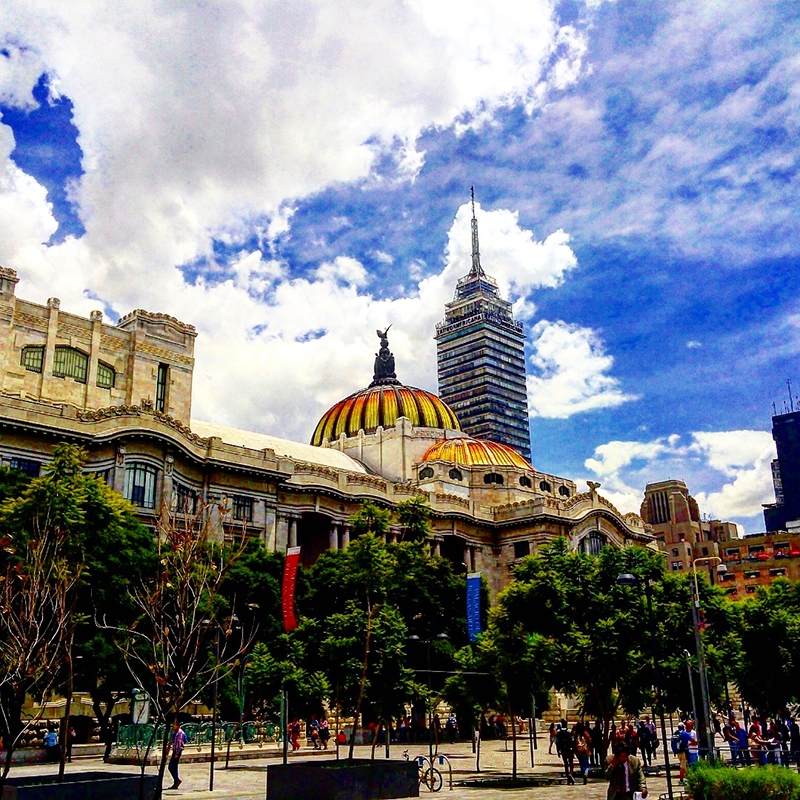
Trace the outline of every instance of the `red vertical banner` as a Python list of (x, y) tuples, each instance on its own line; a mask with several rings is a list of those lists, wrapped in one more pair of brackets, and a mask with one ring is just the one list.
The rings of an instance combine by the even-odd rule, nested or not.
[(299, 547), (287, 548), (284, 570), (282, 593), (282, 605), (285, 630), (288, 632), (295, 629), (297, 625), (294, 608), (294, 599), (296, 579), (298, 565), (301, 548)]

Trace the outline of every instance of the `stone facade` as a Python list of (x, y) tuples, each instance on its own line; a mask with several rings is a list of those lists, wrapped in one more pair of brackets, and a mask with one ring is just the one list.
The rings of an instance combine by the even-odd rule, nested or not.
[(116, 326), (104, 325), (102, 311), (94, 311), (88, 319), (61, 311), (58, 298), (49, 298), (46, 307), (19, 299), (15, 295), (17, 276), (13, 270), (0, 267), (0, 365), (3, 393), (50, 403), (65, 403), (84, 409), (150, 401), (157, 410), (183, 420), (190, 419), (195, 329), (169, 316), (137, 310), (123, 317)]
[[(431, 508), (434, 550), (452, 561), (458, 569), (483, 572), (493, 596), (509, 581), (512, 564), (557, 536), (565, 536), (573, 546), (594, 553), (601, 545), (656, 544), (641, 518), (634, 514), (623, 515), (593, 488), (581, 494), (573, 481), (518, 467), (456, 464), (421, 460), (430, 444), (459, 432), (415, 427), (403, 416), (394, 427), (345, 437), (320, 447), (190, 419), (194, 328), (164, 315), (135, 310), (114, 326), (103, 325), (99, 312), (86, 319), (61, 312), (56, 301), (42, 307), (14, 298), (15, 274), (4, 269), (0, 319), (5, 328), (2, 340), (2, 393), (0, 397), (0, 462), (36, 476), (60, 440), (80, 444), (88, 453), (87, 469), (96, 473), (134, 504), (142, 520), (155, 528), (159, 516), (179, 508), (206, 508), (217, 517), (225, 537), (243, 531), (276, 551), (300, 544), (304, 565), (311, 565), (323, 550), (345, 548), (350, 540), (349, 519), (365, 499), (389, 509), (412, 497), (423, 497)], [(68, 347), (86, 355), (86, 382), (55, 375), (55, 350)], [(35, 372), (25, 367), (22, 352), (28, 346), (42, 347), (42, 371)], [(113, 387), (97, 387), (97, 366), (103, 362), (116, 370)], [(168, 368), (169, 381), (159, 409), (159, 366)], [(388, 539), (400, 539), (402, 531), (394, 525)], [(486, 482), (487, 469), (503, 482)]]

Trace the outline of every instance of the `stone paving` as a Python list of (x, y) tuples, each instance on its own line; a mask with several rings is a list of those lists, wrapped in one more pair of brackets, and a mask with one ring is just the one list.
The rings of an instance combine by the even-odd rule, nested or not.
[[(277, 747), (272, 757), (231, 762), (229, 769), (224, 769), (224, 753), (215, 766), (215, 790), (209, 793), (209, 762), (182, 763), (180, 771), (183, 783), (178, 790), (165, 790), (164, 798), (191, 798), (195, 800), (265, 800), (266, 766), (280, 760), (280, 752)], [(445, 777), (445, 784), (438, 796), (451, 800), (488, 800), (532, 798), (539, 800), (599, 800), (606, 797), (607, 783), (599, 778), (584, 786), (579, 779), (576, 786), (558, 785), (509, 789), (499, 789), (482, 786), (456, 786), (450, 791)], [(512, 752), (510, 742), (486, 741), (481, 748), (481, 774), (475, 773), (475, 760), (470, 743), (442, 744), (440, 752), (449, 756), (453, 765), (453, 781), (457, 782), (492, 776), (511, 775)], [(517, 741), (518, 773), (523, 776), (559, 777), (560, 762), (555, 755), (548, 755), (546, 742), (541, 739), (535, 755), (536, 767), (531, 770), (528, 740)], [(83, 758), (66, 766), (69, 771), (101, 770), (106, 771), (138, 772), (136, 767), (106, 764), (97, 758)], [(13, 768), (12, 775), (47, 773), (57, 771), (53, 764)], [(666, 779), (649, 777), (647, 782), (651, 797), (656, 798), (666, 790)], [(304, 749), (290, 756), (290, 761), (311, 758), (335, 758), (334, 752), (320, 754)], [(407, 746), (411, 757), (429, 752), (426, 744)], [(406, 745), (392, 745), (391, 758), (402, 758)], [(370, 748), (356, 747), (356, 757), (369, 757)], [(420, 798), (430, 795), (426, 788), (421, 787)], [(376, 757), (384, 757), (383, 748), (376, 751)], [(148, 767), (147, 772), (152, 773), (156, 768)], [(170, 785), (168, 775), (164, 786)]]

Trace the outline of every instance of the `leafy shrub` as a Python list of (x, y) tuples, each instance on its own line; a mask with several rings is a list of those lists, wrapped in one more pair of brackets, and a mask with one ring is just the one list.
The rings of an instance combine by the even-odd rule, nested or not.
[(686, 786), (694, 800), (800, 800), (800, 774), (780, 766), (752, 767), (736, 769), (720, 765), (714, 767), (702, 761), (688, 772), (686, 778)]

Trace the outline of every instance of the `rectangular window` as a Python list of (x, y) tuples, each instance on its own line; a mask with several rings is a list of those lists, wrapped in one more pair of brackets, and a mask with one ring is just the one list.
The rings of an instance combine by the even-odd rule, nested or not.
[(514, 542), (514, 559), (520, 559), (530, 555), (530, 543), (527, 541), (520, 542)]
[(29, 371), (37, 373), (41, 373), (43, 369), (44, 346), (36, 345), (34, 346), (27, 346), (23, 348), (21, 358), (21, 365)]
[(110, 483), (109, 482), (110, 474), (110, 469), (101, 470), (91, 473), (96, 479), (106, 484)]
[(671, 567), (672, 571), (681, 571), (682, 569), (682, 561), (674, 561), (671, 563)]
[(194, 489), (188, 487), (178, 483), (174, 484), (174, 493), (176, 504), (176, 512), (184, 514), (195, 514), (197, 510), (198, 496), (198, 492)]
[(80, 383), (86, 383), (87, 379), (88, 363), (88, 356), (84, 353), (74, 348), (66, 346), (56, 346), (54, 351), (53, 374), (56, 377), (69, 377)]
[[(725, 594), (728, 595), (736, 594), (738, 590), (736, 587), (731, 587), (725, 590)], [(756, 587), (748, 587), (748, 589), (753, 589)]]
[(750, 545), (748, 548), (749, 553), (753, 554), (756, 553), (763, 553), (765, 549), (764, 545)]
[(757, 571), (751, 571), (749, 572), (745, 572), (745, 578), (748, 579), (755, 579), (759, 577), (761, 572)]
[(746, 592), (749, 594), (755, 593), (757, 588), (757, 587), (752, 585), (746, 587)]
[(248, 497), (234, 496), (233, 499), (233, 519), (238, 521), (249, 522), (253, 520), (253, 499)]
[(157, 412), (166, 413), (167, 385), (169, 374), (169, 369), (168, 365), (163, 363), (158, 366), (156, 394), (155, 408)]
[(126, 466), (124, 497), (134, 505), (144, 508), (155, 508), (157, 468), (146, 464), (134, 463)]
[(18, 458), (12, 458), (10, 461), (10, 468), (19, 471), (32, 478), (36, 478), (40, 475), (41, 463), (37, 461)]
[(739, 548), (729, 548), (725, 550), (726, 557), (727, 556), (731, 556), (738, 557), (739, 555)]
[(720, 577), (723, 582), (735, 580), (737, 574), (733, 573), (725, 573), (720, 576)]
[(107, 389), (114, 388), (115, 384), (115, 370), (109, 365), (102, 362), (98, 362), (97, 375), (96, 383), (98, 387)]
[(673, 557), (678, 557), (679, 555), (679, 550), (676, 548), (674, 548), (673, 547), (672, 552)]
[(709, 555), (708, 554), (708, 549), (707, 547), (703, 547), (702, 550), (702, 554), (705, 556)]
[(786, 576), (787, 572), (785, 568), (774, 568), (769, 570), (769, 575), (775, 577)]

